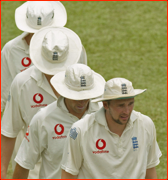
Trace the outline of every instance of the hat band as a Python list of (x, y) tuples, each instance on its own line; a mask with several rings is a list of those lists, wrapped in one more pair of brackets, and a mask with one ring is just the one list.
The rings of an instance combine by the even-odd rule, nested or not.
[(134, 94), (127, 94), (113, 95), (104, 95), (103, 98), (113, 98), (126, 97), (131, 97), (136, 96), (135, 92)]

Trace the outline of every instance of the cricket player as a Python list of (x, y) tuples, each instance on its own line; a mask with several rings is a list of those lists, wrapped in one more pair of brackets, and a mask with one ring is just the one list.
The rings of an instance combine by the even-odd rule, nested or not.
[(15, 169), (13, 179), (26, 179), (28, 175), (29, 170), (34, 168), (35, 165), (41, 157), (42, 161), (39, 178), (42, 179), (61, 179), (61, 167), (60, 165), (62, 157), (64, 144), (67, 134), (73, 123), (79, 120), (87, 114), (95, 112), (100, 108), (98, 103), (94, 103), (90, 102), (90, 98), (95, 98), (103, 94), (105, 81), (103, 77), (91, 70), (88, 66), (81, 64), (75, 64), (68, 67), (65, 71), (58, 73), (51, 79), (51, 83), (55, 89), (60, 95), (57, 101), (52, 103), (46, 107), (41, 109), (33, 118), (28, 128), (27, 133), (21, 145), (15, 160), (17, 164)]
[[(64, 27), (57, 27), (49, 26), (41, 29), (34, 34), (31, 40), (30, 47), (30, 57), (34, 65), (23, 72), (19, 73), (14, 79), (11, 86), (10, 93), (8, 97), (8, 101), (6, 106), (2, 120), (1, 127), (1, 178), (5, 179), (8, 166), (12, 154), (14, 149), (14, 152), (12, 160), (13, 160), (24, 137), (24, 136), (32, 118), (37, 112), (41, 107), (44, 107), (53, 102), (59, 97), (59, 93), (54, 89), (50, 82), (51, 77), (57, 73), (62, 71), (66, 69), (69, 65), (76, 64), (79, 60), (81, 55), (82, 49), (82, 45), (81, 41), (79, 37), (76, 33), (69, 29)], [(39, 177), (38, 175), (39, 163), (35, 169), (29, 173), (29, 178), (38, 179)], [(17, 136), (17, 140), (15, 144), (15, 141)], [(13, 161), (13, 168), (15, 164)]]
[(103, 102), (103, 106), (100, 110), (85, 117), (79, 121), (74, 123), (67, 137), (67, 141), (65, 143), (62, 165), (62, 179), (157, 179), (157, 176), (155, 166), (159, 165), (161, 153), (156, 140), (156, 130), (153, 121), (147, 116), (134, 110), (134, 97), (146, 91), (146, 89), (143, 90), (139, 89), (134, 89), (131, 82), (123, 78), (115, 78), (106, 82), (103, 96), (92, 101), (93, 102)]

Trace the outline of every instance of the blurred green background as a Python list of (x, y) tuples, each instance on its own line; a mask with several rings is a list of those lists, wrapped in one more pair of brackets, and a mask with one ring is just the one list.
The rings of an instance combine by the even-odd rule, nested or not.
[[(116, 77), (123, 77), (133, 82), (134, 88), (143, 89), (149, 89), (144, 94), (136, 97), (135, 110), (147, 115), (152, 118), (155, 124), (157, 133), (157, 140), (163, 156), (160, 159), (160, 164), (156, 167), (159, 180), (160, 179), (167, 179), (167, 2), (165, 1), (61, 1), (67, 10), (68, 20), (66, 26), (74, 31), (79, 35), (86, 50), (88, 58), (88, 65), (95, 71), (99, 73), (107, 80)], [(14, 15), (15, 9), (25, 1), (1, 1), (1, 50), (5, 43), (21, 33), (17, 28), (15, 24)], [(8, 178), (12, 177), (11, 163), (8, 172)]]

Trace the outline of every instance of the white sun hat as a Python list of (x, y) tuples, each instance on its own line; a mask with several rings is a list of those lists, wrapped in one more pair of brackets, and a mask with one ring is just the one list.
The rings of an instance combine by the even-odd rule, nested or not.
[(15, 21), (18, 28), (19, 29), (26, 32), (33, 33), (34, 33), (40, 29), (47, 26), (54, 26), (61, 27), (65, 26), (65, 25), (67, 21), (67, 15), (66, 10), (62, 3), (59, 1), (27, 1), (15, 10)]
[(82, 64), (75, 64), (68, 67), (67, 67), (66, 71), (63, 71), (58, 73), (52, 77), (50, 81), (53, 86), (60, 95), (66, 98), (74, 100), (81, 100), (95, 98), (102, 95), (104, 90), (105, 81), (103, 77), (99, 74), (90, 69), (91, 68), (86, 65)]
[(53, 27), (49, 26), (51, 27), (46, 27), (41, 29), (32, 36), (30, 43), (30, 57), (34, 65), (42, 72), (49, 75), (54, 75), (58, 72), (65, 70), (67, 66), (74, 64), (78, 62), (80, 58), (82, 50), (82, 45), (81, 41), (79, 37), (76, 33), (69, 29), (64, 27)]
[(118, 99), (123, 99), (132, 98), (146, 91), (146, 89), (142, 90), (143, 89), (134, 89), (131, 82), (128, 80), (124, 78), (114, 78), (106, 82), (104, 90), (104, 92), (103, 97), (92, 100), (92, 102), (98, 102), (107, 100)]

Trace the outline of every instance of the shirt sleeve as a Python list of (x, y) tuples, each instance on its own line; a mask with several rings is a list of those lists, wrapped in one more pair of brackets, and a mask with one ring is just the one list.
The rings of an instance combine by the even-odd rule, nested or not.
[[(38, 162), (41, 156), (41, 154), (44, 149), (44, 143), (47, 141), (42, 137), (46, 137), (45, 134), (46, 134), (44, 129), (41, 126), (41, 122), (39, 119), (38, 112), (33, 118), (31, 121), (30, 125), (28, 126), (27, 131), (17, 154), (15, 158), (15, 160), (18, 164), (26, 169), (32, 170), (35, 166), (37, 162)], [(41, 142), (43, 142), (43, 146), (42, 143)]]
[(87, 56), (84, 46), (82, 46), (82, 50), (79, 61), (77, 62), (79, 63), (87, 65)]
[(79, 172), (80, 166), (81, 168), (83, 157), (82, 159), (81, 143), (80, 139), (81, 135), (79, 128), (75, 127), (75, 123), (70, 130), (70, 131), (67, 137), (64, 148), (63, 156), (61, 164), (61, 168), (65, 170), (67, 172), (73, 175), (77, 175)]
[(3, 134), (3, 135), (11, 138), (15, 138), (18, 134), (19, 132), (25, 124), (25, 123), (22, 118), (21, 112), (20, 101), (20, 94), (19, 81), (19, 77), (18, 79), (17, 76), (14, 79), (14, 80), (11, 85), (10, 91), (8, 97), (7, 103), (5, 109), (2, 119), (1, 126), (1, 134)]
[(153, 167), (157, 166), (160, 162), (159, 158), (160, 158), (162, 154), (159, 148), (156, 138), (156, 131), (154, 123), (152, 122), (151, 128), (152, 126), (151, 143), (149, 149), (147, 163), (147, 169), (153, 168)]
[(7, 44), (6, 44), (2, 50), (1, 53), (1, 111), (2, 113), (5, 108), (9, 92), (11, 84), (13, 79), (12, 80), (12, 76), (9, 69), (8, 62), (8, 48), (9, 48)]

